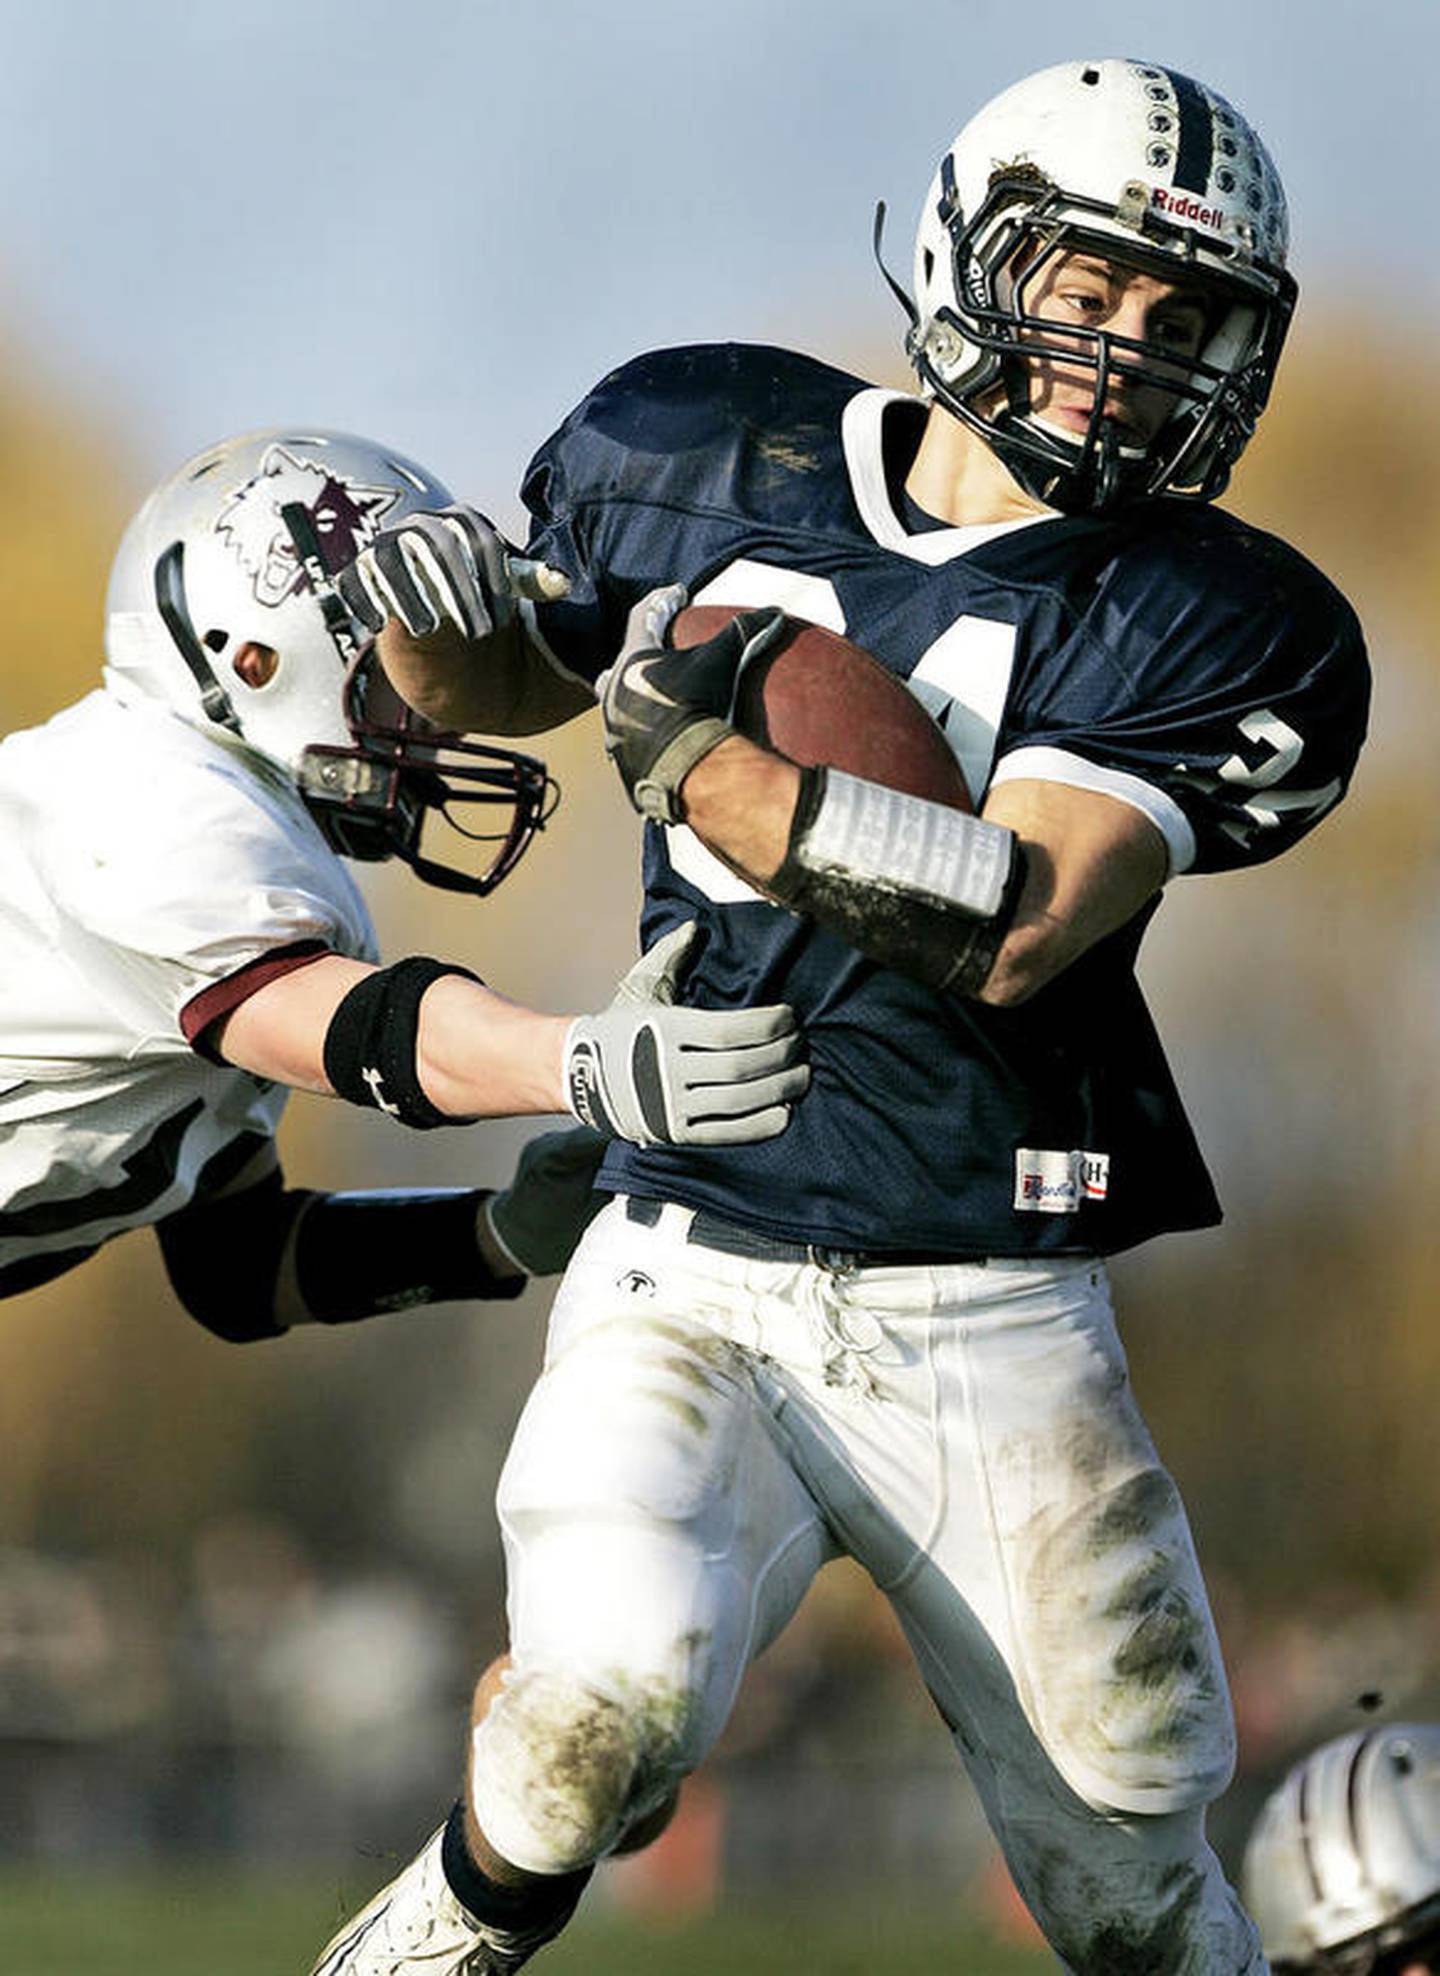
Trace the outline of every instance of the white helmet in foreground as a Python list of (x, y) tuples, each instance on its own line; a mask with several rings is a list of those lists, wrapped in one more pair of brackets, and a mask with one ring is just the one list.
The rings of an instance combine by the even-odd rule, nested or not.
[[(414, 509), (446, 507), (450, 492), (420, 466), (370, 441), (339, 433), (278, 429), (229, 438), (195, 456), (153, 491), (127, 528), (112, 566), (106, 609), (106, 683), (123, 696), (137, 691), (269, 760), (297, 787), (336, 851), (362, 860), (401, 856), (422, 877), (447, 889), (487, 893), (512, 868), (543, 821), (552, 787), (539, 760), (431, 728), (398, 702), (332, 581), (378, 533)], [(436, 810), (467, 838), (493, 847), (480, 871), (436, 862), (420, 853), (421, 830)], [(482, 832), (461, 821), (477, 805), (501, 808), (500, 822)]]
[(1440, 1724), (1394, 1724), (1329, 1741), (1295, 1766), (1267, 1801), (1246, 1848), (1241, 1889), (1274, 1971), (1352, 1972), (1354, 1976), (1374, 1976), (1440, 1957)]
[[(1157, 64), (1112, 59), (1062, 64), (1027, 77), (987, 104), (956, 137), (930, 188), (916, 241), (914, 324), (907, 344), (923, 384), (951, 413), (980, 432), (1029, 491), (1061, 508), (1099, 509), (1130, 496), (1175, 493), (1208, 499), (1222, 489), (1266, 402), (1297, 291), (1285, 267), (1288, 241), (1285, 197), (1270, 155), (1245, 119), (1208, 87)], [(1208, 303), (1202, 346), (1185, 359), (1161, 345), (1110, 334), (1102, 325), (1058, 332), (1028, 305), (1060, 256), (1092, 252), (1198, 291)], [(1083, 437), (1044, 423), (1030, 408), (1036, 356), (1094, 373), (1093, 413)], [(1162, 427), (1141, 444), (1129, 444), (1104, 407), (1116, 369), (1174, 394), (1174, 409)]]

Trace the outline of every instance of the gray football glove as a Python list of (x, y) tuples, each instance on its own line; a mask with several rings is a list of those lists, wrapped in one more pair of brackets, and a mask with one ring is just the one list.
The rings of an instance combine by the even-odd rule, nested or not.
[(613, 666), (597, 680), (607, 751), (615, 762), (633, 806), (647, 817), (672, 823), (683, 818), (679, 787), (695, 764), (731, 733), (736, 684), (743, 667), (784, 635), (787, 621), (776, 607), (740, 613), (710, 640), (676, 651), (663, 644), (670, 624), (686, 601), (687, 592), (679, 585), (651, 592), (631, 610), (624, 645)]
[(347, 608), (366, 631), (377, 634), (388, 619), (395, 619), (413, 636), (422, 638), (448, 623), (473, 643), (507, 627), (513, 619), (517, 599), (554, 600), (569, 591), (568, 578), (544, 563), (522, 557), (510, 548), (483, 514), (458, 504), (436, 511), (415, 510), (391, 528), (380, 531), (353, 564), (339, 574), (336, 582)]
[(606, 1136), (626, 1138), (642, 1146), (736, 1144), (772, 1138), (785, 1129), (792, 1106), (809, 1086), (809, 1065), (802, 1060), (803, 1040), (788, 1004), (723, 1011), (674, 1006), (679, 976), (697, 927), (689, 921), (657, 942), (622, 980), (613, 1003), (600, 1013), (575, 1019), (568, 1032), (564, 1060), (565, 1088), (573, 1114)]
[(514, 1263), (518, 1272), (536, 1276), (555, 1274), (563, 1270), (586, 1227), (608, 1197), (593, 1191), (595, 1176), (609, 1140), (584, 1125), (544, 1133), (525, 1144), (509, 1186), (491, 1195), (483, 1207), (491, 1232), (502, 1252)]

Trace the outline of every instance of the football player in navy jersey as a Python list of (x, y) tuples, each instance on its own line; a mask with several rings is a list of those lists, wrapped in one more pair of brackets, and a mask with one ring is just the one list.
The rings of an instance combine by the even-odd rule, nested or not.
[[(652, 1831), (721, 1730), (746, 1665), (784, 1625), (827, 1558), (855, 1556), (891, 1600), (1025, 1898), (1068, 1969), (1250, 1976), (1265, 1967), (1255, 1933), (1204, 1839), (1205, 1808), (1230, 1777), (1235, 1743), (1225, 1677), (1184, 1511), (1130, 1393), (1102, 1258), (1166, 1230), (1209, 1226), (1220, 1211), (1133, 973), (1142, 933), (1170, 877), (1255, 864), (1289, 847), (1343, 796), (1365, 729), (1369, 675), (1349, 606), (1299, 554), (1211, 506), (1263, 410), (1294, 302), (1282, 187), (1255, 131), (1217, 92), (1159, 65), (1099, 59), (1043, 70), (984, 107), (943, 157), (919, 224), (909, 342), (922, 393), (883, 391), (789, 351), (727, 346), (655, 352), (607, 376), (536, 454), (524, 486), (545, 595), (513, 597), (498, 536), (467, 508), (410, 517), (361, 554), (346, 585), (405, 697), (432, 717), (526, 733), (601, 701), (608, 747), (646, 828), (646, 937), (695, 916), (705, 941), (687, 993), (714, 1007), (784, 994), (808, 1028), (813, 1088), (782, 1140), (742, 1149), (615, 1148), (602, 1173), (617, 1199), (593, 1222), (560, 1288), (544, 1369), (520, 1422), (499, 1492), (510, 1582), (511, 1655), (481, 1678), (463, 1800), (413, 1863), (322, 1954), (316, 1976), (515, 1970), (565, 1923), (595, 1861)], [(734, 730), (736, 677), (773, 640), (781, 610), (846, 633), (899, 676), (945, 728), (980, 814), (965, 815), (828, 768), (800, 768)], [(666, 626), (683, 598), (744, 609), (708, 644), (671, 651)]]

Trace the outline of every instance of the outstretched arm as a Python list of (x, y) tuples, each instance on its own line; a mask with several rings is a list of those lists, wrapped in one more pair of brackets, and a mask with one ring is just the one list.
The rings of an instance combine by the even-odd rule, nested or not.
[(191, 1316), (229, 1342), (251, 1342), (309, 1323), (338, 1324), (445, 1301), (509, 1299), (518, 1296), (529, 1276), (560, 1271), (604, 1197), (591, 1191), (606, 1141), (584, 1127), (542, 1135), (525, 1146), (509, 1185), (500, 1190), (471, 1188), (393, 1189), (332, 1193), (284, 1188), (274, 1145), (269, 1143), (227, 1188), (164, 1219), (156, 1228), (172, 1287)]
[(572, 1018), (543, 1015), (510, 1003), (464, 970), (416, 957), (382, 968), (329, 953), (268, 981), (230, 1011), (204, 1042), (211, 1051), (252, 1074), (386, 1111), (404, 1123), (424, 1128), (490, 1116), (569, 1111), (602, 1134), (645, 1144), (730, 1144), (769, 1138), (781, 1131), (808, 1082), (802, 1039), (787, 1005), (713, 1011), (679, 1005), (679, 986), (695, 927), (689, 922), (666, 935), (629, 971), (606, 1010)]
[(477, 510), (458, 505), (435, 512), (416, 511), (394, 528), (382, 531), (338, 581), (347, 605), (364, 628), (377, 635), (377, 650), (389, 681), (415, 711), (439, 727), (509, 735), (530, 734), (561, 723), (594, 705), (590, 687), (559, 670), (535, 633), (532, 603), (562, 597), (569, 585), (562, 574), (519, 554)]
[[(561, 1112), (566, 1109), (561, 1080), (567, 1017), (541, 1014), (512, 1003), (467, 974), (441, 974), (420, 995), (414, 1041), (414, 1073), (421, 1089), (437, 1111), (457, 1121), (472, 1117)], [(210, 1042), (227, 1061), (258, 1076), (314, 1092), (334, 1094), (336, 1087), (324, 1060), (338, 1012), (355, 989), (374, 982), (387, 971), (337, 954), (326, 954), (264, 986), (237, 1007)], [(372, 1102), (381, 1110), (399, 1102), (381, 1084)]]
[(376, 641), (382, 667), (401, 698), (437, 727), (497, 736), (529, 736), (559, 725), (594, 707), (593, 690), (558, 670), (533, 634), (528, 617), (518, 617), (508, 633), (472, 643), (448, 625), (421, 636), (411, 635), (397, 619), (388, 620)]

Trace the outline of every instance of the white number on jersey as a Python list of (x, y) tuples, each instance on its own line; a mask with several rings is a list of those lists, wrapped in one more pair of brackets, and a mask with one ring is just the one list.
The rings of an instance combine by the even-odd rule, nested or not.
[(1256, 709), (1237, 722), (1242, 735), (1263, 750), (1257, 761), (1248, 762), (1237, 752), (1220, 765), (1220, 780), (1243, 789), (1268, 792), (1241, 805), (1248, 823), (1233, 818), (1222, 825), (1227, 834), (1242, 844), (1250, 844), (1257, 832), (1278, 827), (1283, 816), (1301, 814), (1315, 821), (1340, 798), (1342, 786), (1338, 777), (1320, 788), (1285, 790), (1277, 788), (1299, 764), (1304, 748), (1303, 738), (1271, 709)]
[[(906, 684), (941, 728), (961, 768), (976, 805), (988, 783), (999, 726), (1010, 687), (1018, 631), (1011, 624), (964, 615), (954, 621), (924, 654)], [(836, 632), (845, 632), (844, 612), (829, 580), (742, 557), (696, 594), (695, 603), (753, 607), (772, 604)], [(712, 854), (686, 825), (667, 825), (667, 850), (674, 870), (716, 904), (757, 902), (763, 896)]]

